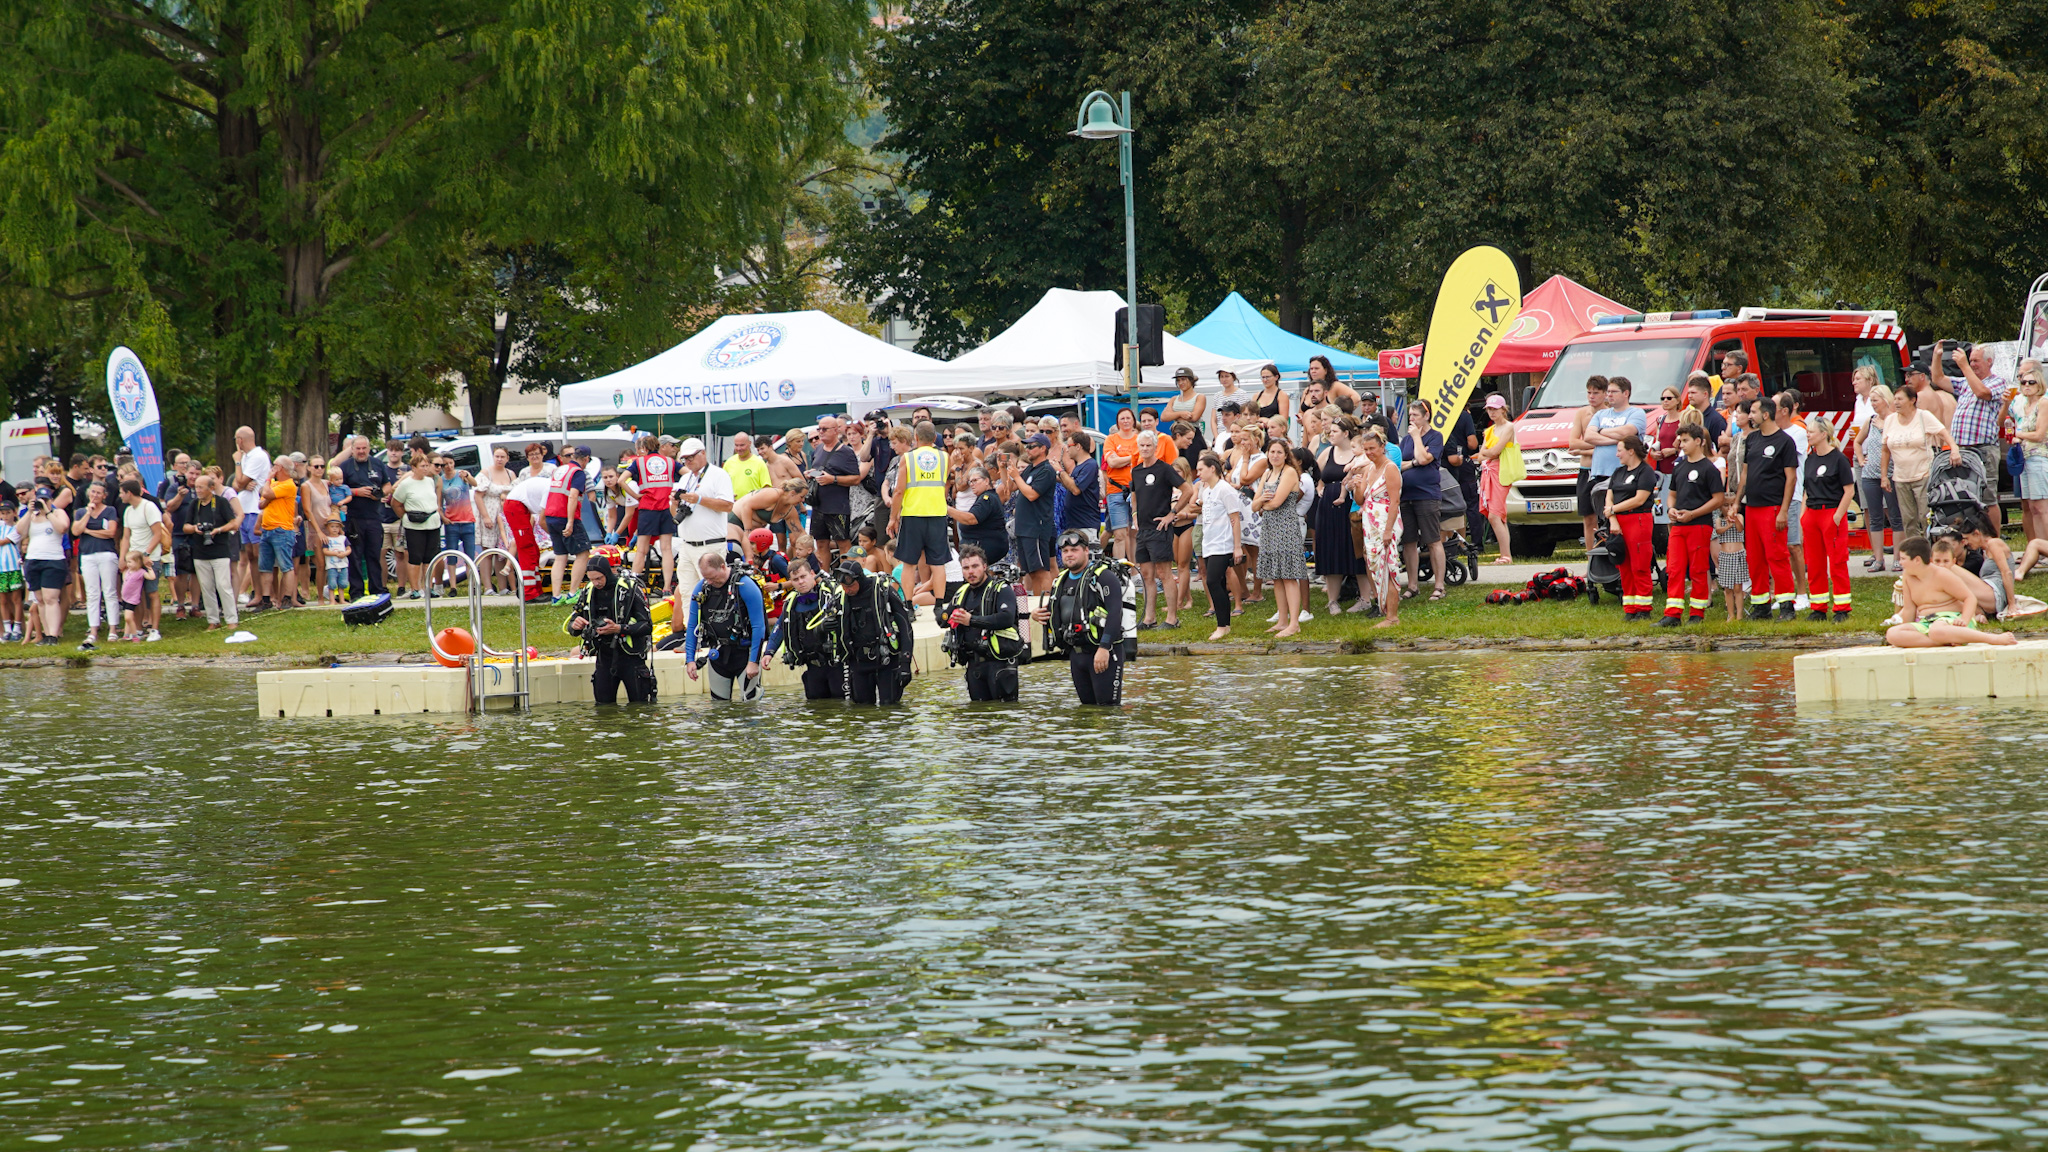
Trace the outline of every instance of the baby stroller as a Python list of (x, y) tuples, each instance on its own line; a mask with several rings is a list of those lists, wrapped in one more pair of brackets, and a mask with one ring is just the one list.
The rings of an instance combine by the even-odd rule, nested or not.
[[(1959, 513), (1984, 508), (1981, 494), (1986, 477), (1983, 463), (1974, 453), (1964, 452), (1954, 459), (1946, 452), (1936, 451), (1928, 478), (1927, 504), (1934, 524), (1946, 524)], [(1908, 534), (1917, 529), (1926, 535), (1928, 525), (1907, 525)]]
[[(1448, 567), (1445, 578), (1447, 584), (1457, 586), (1478, 578), (1478, 548), (1475, 535), (1467, 534), (1467, 508), (1456, 479), (1448, 469), (1439, 468), (1440, 482), (1440, 521)], [(1434, 574), (1427, 548), (1422, 548), (1418, 557), (1418, 580), (1433, 581)]]

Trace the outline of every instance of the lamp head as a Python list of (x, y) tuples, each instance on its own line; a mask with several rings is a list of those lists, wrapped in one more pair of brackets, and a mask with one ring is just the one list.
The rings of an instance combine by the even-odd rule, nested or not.
[(1076, 128), (1071, 134), (1085, 139), (1096, 140), (1108, 140), (1131, 134), (1132, 129), (1119, 122), (1119, 111), (1115, 102), (1105, 93), (1097, 91), (1084, 98), (1077, 120)]

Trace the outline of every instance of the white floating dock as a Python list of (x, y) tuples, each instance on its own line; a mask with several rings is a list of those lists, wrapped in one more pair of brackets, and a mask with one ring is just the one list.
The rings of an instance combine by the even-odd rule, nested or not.
[[(344, 666), (301, 670), (262, 671), (257, 674), (259, 713), (267, 717), (309, 717), (467, 713), (470, 709), (466, 668), (425, 665)], [(593, 660), (580, 659), (538, 659), (527, 663), (532, 705), (592, 702), (591, 677)], [(912, 671), (921, 677), (946, 672), (949, 663), (941, 647), (942, 629), (932, 620), (929, 609), (921, 609), (916, 620)], [(706, 678), (689, 679), (681, 652), (656, 652), (649, 659), (658, 681), (658, 699), (707, 692)], [(779, 658), (764, 664), (764, 687), (769, 691), (800, 692), (800, 670), (784, 665)], [(486, 676), (494, 670), (509, 679), (512, 667), (508, 664), (486, 664)]]
[(2048, 700), (2048, 641), (2037, 640), (2006, 646), (1975, 644), (1960, 647), (1905, 649), (1883, 646), (1867, 646), (1804, 654), (1794, 657), (1795, 698), (1798, 703), (1861, 702), (1983, 698)]

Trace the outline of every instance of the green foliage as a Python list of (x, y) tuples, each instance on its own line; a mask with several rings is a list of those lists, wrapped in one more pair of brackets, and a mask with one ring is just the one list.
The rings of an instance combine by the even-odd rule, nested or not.
[[(325, 445), (331, 394), (372, 384), (425, 395), (447, 370), (490, 346), (494, 333), (438, 311), (464, 303), (435, 280), (459, 281), (472, 251), (542, 242), (576, 250), (590, 269), (614, 261), (649, 278), (607, 291), (605, 301), (632, 301), (636, 316), (674, 315), (704, 297), (720, 259), (743, 250), (786, 192), (780, 159), (839, 129), (848, 106), (845, 80), (866, 25), (859, 0), (698, 0), (654, 7), (628, 0), (439, 0), (431, 5), (345, 0), (35, 0), (0, 13), (0, 266), (10, 283), (68, 299), (106, 299), (109, 315), (150, 337), (161, 383), (211, 395), (223, 426), (248, 419), (274, 398), (285, 444), (313, 450)], [(661, 262), (648, 251), (690, 254)]]
[(1219, 101), (1211, 80), (1198, 68), (1154, 66), (1172, 55), (1167, 46), (1204, 42), (1245, 11), (1246, 3), (1115, 0), (912, 0), (902, 26), (879, 43), (867, 75), (893, 126), (879, 147), (902, 156), (906, 188), (882, 192), (871, 215), (843, 208), (834, 226), (842, 282), (875, 302), (878, 320), (894, 310), (915, 320), (925, 331), (920, 351), (946, 356), (981, 342), (1023, 313), (1050, 287), (1121, 289), (1124, 283), (1123, 205), (1114, 146), (1067, 136), (1082, 96), (1092, 88), (1131, 89), (1136, 107), (1139, 272), (1148, 294), (1189, 280), (1216, 287), (1200, 254), (1163, 214), (1156, 166), (1182, 125)]
[(1859, 142), (1851, 181), (1831, 208), (1831, 264), (1849, 296), (1894, 304), (1918, 334), (2006, 340), (2015, 337), (2021, 295), (2032, 278), (2048, 269), (2048, 43), (2048, 4), (2038, 0), (1928, 4), (1889, 0), (1843, 0), (1846, 34), (1838, 39), (1838, 67), (1857, 84), (1849, 105)]

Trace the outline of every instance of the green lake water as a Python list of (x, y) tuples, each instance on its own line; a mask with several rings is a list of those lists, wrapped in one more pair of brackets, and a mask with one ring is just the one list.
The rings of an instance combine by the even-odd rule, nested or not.
[(2048, 819), (2042, 710), (1983, 704), (1796, 711), (1787, 656), (1446, 656), (1141, 662), (1119, 714), (1072, 709), (1063, 666), (1027, 669), (1024, 705), (967, 707), (956, 681), (917, 684), (900, 712), (817, 707), (784, 697), (737, 709), (695, 699), (643, 709), (546, 708), (524, 717), (294, 721), (258, 719), (249, 672), (16, 671), (0, 684), (0, 1148), (397, 1149), (1497, 1149), (2038, 1148), (2048, 1143)]

